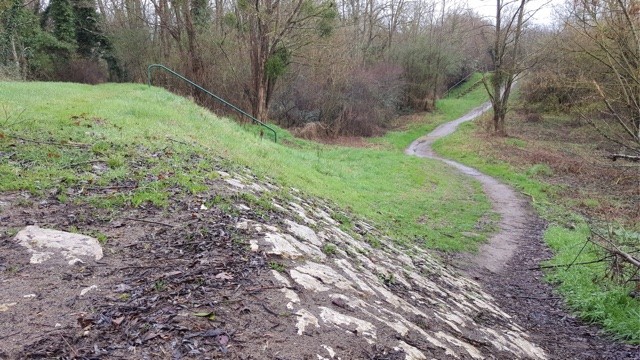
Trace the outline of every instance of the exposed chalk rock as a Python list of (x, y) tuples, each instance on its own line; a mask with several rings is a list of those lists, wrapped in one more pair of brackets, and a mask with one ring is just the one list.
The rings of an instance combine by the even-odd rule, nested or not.
[(290, 202), (289, 205), (290, 209), (291, 209), (302, 219), (307, 223), (312, 225), (316, 225), (317, 223), (316, 221), (308, 217), (304, 208), (298, 204), (294, 202)]
[[(407, 359), (451, 359), (512, 358), (545, 359), (546, 353), (530, 340), (525, 330), (500, 308), (492, 297), (483, 291), (479, 284), (447, 268), (427, 250), (416, 246), (403, 247), (362, 220), (356, 222), (356, 234), (349, 234), (341, 230), (329, 214), (334, 211), (315, 202), (302, 200), (301, 196), (294, 196), (282, 207), (274, 200), (275, 206), (285, 215), (278, 227), (244, 219), (236, 224), (237, 229), (245, 231), (252, 251), (261, 251), (284, 262), (287, 274), (271, 270), (273, 282), (275, 286), (274, 295), (281, 304), (280, 311), (295, 315), (291, 319), (300, 344), (315, 345), (315, 358), (327, 359), (349, 358), (349, 352), (343, 350), (356, 343), (359, 347), (374, 345), (403, 352)], [(225, 180), (235, 180), (244, 187), (244, 191), (259, 191), (253, 184), (259, 185), (266, 191), (273, 191), (272, 187), (264, 186), (252, 177), (243, 178), (234, 175)], [(375, 235), (381, 246), (374, 248), (360, 234)], [(322, 250), (322, 245), (329, 242), (337, 247), (328, 257)], [(478, 313), (490, 317), (490, 322), (478, 321)], [(318, 347), (317, 340), (332, 347)]]
[(441, 331), (436, 333), (437, 337), (449, 343), (465, 349), (469, 355), (475, 359), (482, 359), (484, 358), (481, 354), (478, 349), (468, 343), (455, 338)]
[(300, 272), (295, 269), (290, 271), (290, 275), (294, 281), (300, 285), (304, 288), (312, 291), (319, 292), (326, 291), (330, 289), (329, 287), (325, 286), (318, 280), (314, 277), (304, 273)]
[(288, 226), (288, 231), (302, 240), (306, 241), (316, 246), (321, 247), (322, 243), (318, 238), (315, 232), (310, 228), (304, 225), (299, 224), (287, 219), (285, 222)]
[(329, 225), (338, 225), (337, 221), (334, 220), (328, 213), (321, 209), (315, 209), (315, 214), (319, 216), (322, 220), (326, 221)]
[(311, 313), (307, 310), (301, 309), (295, 314), (299, 316), (298, 317), (297, 325), (296, 326), (298, 330), (298, 335), (302, 335), (305, 331), (308, 326), (311, 325), (315, 326), (317, 329), (319, 326), (318, 319)]
[(326, 345), (322, 345), (322, 346), (328, 353), (330, 357), (330, 358), (334, 358), (336, 354), (334, 350), (330, 347)]
[(272, 246), (266, 253), (272, 255), (277, 255), (281, 256), (285, 258), (298, 258), (304, 255), (296, 248), (292, 245), (292, 241), (286, 238), (289, 235), (285, 235), (277, 233), (269, 233), (265, 235), (264, 241)]
[(425, 360), (427, 359), (425, 355), (419, 350), (403, 341), (399, 341), (398, 345), (399, 346), (394, 349), (396, 350), (400, 350), (404, 351), (406, 356), (405, 359), (408, 360)]
[(343, 277), (337, 272), (335, 270), (328, 266), (312, 262), (308, 262), (303, 265), (295, 268), (300, 272), (306, 274), (314, 278), (319, 279), (324, 284), (328, 284), (344, 290), (349, 289), (355, 289), (354, 284)]
[(4, 312), (8, 311), (10, 307), (14, 306), (18, 303), (12, 302), (14, 303), (4, 303), (0, 304), (0, 312)]
[(237, 223), (235, 226), (237, 229), (255, 232), (258, 233), (262, 233), (266, 231), (277, 232), (279, 230), (275, 227), (267, 224), (263, 224), (250, 220), (245, 219)]
[(354, 333), (361, 334), (366, 337), (367, 342), (374, 343), (376, 338), (376, 328), (372, 323), (358, 318), (340, 313), (332, 309), (324, 307), (320, 307), (320, 317), (324, 322), (340, 326), (346, 326), (350, 330), (354, 331)]
[(88, 292), (93, 291), (98, 289), (98, 286), (96, 285), (92, 285), (88, 287), (82, 289), (80, 293), (80, 296), (83, 296), (87, 294)]
[(272, 202), (273, 207), (279, 211), (284, 212), (288, 211), (274, 200)]
[(251, 208), (246, 205), (242, 204), (236, 204), (235, 206), (238, 210), (243, 211), (249, 211), (250, 209)]
[(245, 189), (246, 186), (239, 180), (234, 178), (230, 178), (223, 180), (235, 188), (240, 189), (240, 190)]
[(62, 254), (66, 259), (72, 263), (76, 263), (78, 257), (91, 258), (95, 260), (100, 260), (103, 256), (102, 249), (97, 239), (84, 235), (55, 230), (38, 228), (38, 226), (28, 226), (17, 233), (14, 239), (31, 253), (30, 263), (34, 264), (41, 263), (53, 257), (58, 252)]
[(260, 185), (256, 183), (252, 183), (248, 185), (248, 189), (249, 188), (257, 192), (264, 192), (268, 191), (267, 189)]

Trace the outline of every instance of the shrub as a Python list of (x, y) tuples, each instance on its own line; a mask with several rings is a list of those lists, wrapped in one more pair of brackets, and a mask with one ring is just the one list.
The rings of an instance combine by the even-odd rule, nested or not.
[(302, 71), (295, 78), (290, 80), (290, 85), (278, 94), (272, 110), (272, 116), (283, 126), (300, 128), (296, 131), (301, 137), (372, 136), (381, 134), (395, 116), (402, 102), (403, 81), (401, 80), (402, 70), (399, 66), (385, 63), (381, 63), (362, 69), (352, 69), (342, 76), (330, 77), (323, 80), (319, 74)]
[(96, 60), (84, 59), (73, 59), (63, 66), (59, 67), (57, 73), (57, 79), (62, 81), (91, 84), (97, 84), (106, 82), (108, 77), (107, 73), (106, 66)]

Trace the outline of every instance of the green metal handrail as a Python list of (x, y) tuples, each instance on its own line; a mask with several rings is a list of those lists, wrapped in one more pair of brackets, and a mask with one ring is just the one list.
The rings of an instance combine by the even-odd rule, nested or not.
[(277, 142), (277, 134), (275, 130), (259, 120), (242, 110), (236, 106), (228, 102), (214, 94), (180, 74), (165, 66), (160, 64), (152, 64), (147, 67), (148, 85), (151, 86), (151, 70), (154, 68), (159, 68), (166, 71), (191, 85), (197, 89), (205, 93), (224, 105), (231, 108), (236, 111), (242, 115), (247, 117), (256, 123), (272, 132), (274, 136), (274, 142)]
[(460, 85), (464, 82), (468, 80), (471, 76), (475, 74), (475, 71), (473, 71), (461, 80), (456, 83), (452, 86), (447, 89), (443, 95), (442, 98), (446, 98), (452, 90)]

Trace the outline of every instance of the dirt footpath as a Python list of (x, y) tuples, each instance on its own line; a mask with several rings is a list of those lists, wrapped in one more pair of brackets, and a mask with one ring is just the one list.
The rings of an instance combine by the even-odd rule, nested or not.
[(558, 359), (640, 359), (640, 347), (629, 346), (610, 340), (596, 328), (582, 323), (567, 312), (559, 295), (555, 294), (552, 287), (544, 281), (542, 272), (537, 268), (540, 263), (553, 255), (543, 241), (544, 223), (534, 212), (525, 198), (510, 187), (493, 178), (465, 165), (438, 156), (431, 147), (432, 143), (438, 139), (454, 132), (461, 123), (475, 119), (491, 108), (489, 102), (456, 120), (442, 125), (429, 134), (413, 142), (407, 150), (406, 154), (439, 160), (478, 180), (492, 204), (493, 210), (500, 215), (499, 231), (481, 247), (477, 256), (461, 255), (452, 259), (452, 263), (481, 284), (511, 316), (529, 332), (534, 342), (546, 350), (551, 358)]

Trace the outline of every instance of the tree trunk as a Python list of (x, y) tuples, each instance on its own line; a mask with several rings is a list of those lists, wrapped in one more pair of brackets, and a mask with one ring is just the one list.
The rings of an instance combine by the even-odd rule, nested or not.
[(170, 57), (170, 41), (168, 33), (170, 24), (169, 19), (169, 13), (167, 0), (160, 0), (159, 2), (160, 34), (161, 52), (163, 61), (167, 61)]
[(506, 136), (507, 134), (506, 135), (505, 121), (506, 113), (502, 107), (501, 110), (497, 111), (494, 108), (493, 123), (493, 130), (495, 135), (500, 136)]
[(186, 0), (183, 8), (185, 23), (185, 28), (187, 36), (188, 55), (189, 63), (189, 75), (197, 82), (202, 82), (201, 73), (202, 67), (197, 45), (196, 32), (192, 17), (191, 8), (191, 1)]
[(17, 52), (15, 41), (15, 37), (14, 36), (10, 36), (12, 37), (10, 38), (12, 54), (15, 65), (16, 71), (20, 72), (20, 59)]
[(215, 11), (216, 17), (215, 21), (218, 25), (219, 30), (220, 34), (224, 34), (224, 23), (223, 19), (224, 15), (223, 2), (222, 0), (215, 0)]
[[(515, 12), (511, 14), (512, 18), (503, 19), (506, 10), (504, 0), (496, 0), (496, 14), (495, 35), (493, 47), (491, 50), (492, 61), (494, 67), (492, 76), (489, 81), (486, 77), (483, 82), (490, 97), (494, 113), (493, 120), (493, 129), (495, 134), (501, 136), (506, 136), (506, 131), (505, 120), (507, 111), (511, 88), (517, 75), (524, 69), (520, 53), (522, 30), (525, 20), (524, 13), (526, 4), (528, 0), (520, 0), (519, 5)], [(507, 26), (502, 25), (505, 19)]]
[[(265, 52), (264, 35), (259, 33), (258, 29), (252, 30), (251, 39), (252, 46), (251, 51), (252, 74), (253, 86), (252, 107), (252, 115), (258, 119), (262, 120), (266, 114), (266, 89), (267, 85), (265, 69), (267, 55)], [(260, 26), (259, 24), (255, 24), (256, 28)]]

